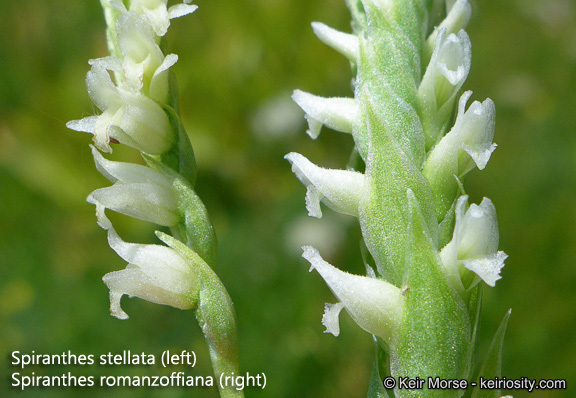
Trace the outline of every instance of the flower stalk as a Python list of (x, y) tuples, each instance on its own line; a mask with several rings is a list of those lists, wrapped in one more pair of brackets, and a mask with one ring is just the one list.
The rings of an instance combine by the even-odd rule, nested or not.
[[(97, 169), (114, 185), (94, 190), (86, 200), (95, 205), (99, 225), (107, 231), (109, 244), (128, 264), (125, 269), (108, 273), (102, 279), (110, 290), (110, 308), (112, 315), (120, 319), (127, 319), (128, 315), (121, 309), (121, 298), (125, 295), (181, 309), (193, 309), (207, 341), (215, 374), (218, 379), (223, 374), (232, 376), (239, 373), (236, 323), (233, 305), (227, 291), (213, 269), (217, 261), (217, 248), (215, 235), (204, 205), (195, 192), (196, 166), (193, 150), (178, 115), (175, 81), (170, 69), (179, 58), (174, 54), (165, 55), (163, 39), (172, 19), (191, 13), (198, 7), (184, 3), (167, 7), (167, 0), (101, 0), (107, 25), (107, 37), (110, 56), (89, 61), (91, 68), (86, 79), (89, 96), (103, 113), (67, 123), (70, 129), (94, 134), (92, 151)], [(136, 244), (123, 241), (106, 215), (106, 209), (170, 228), (171, 235), (157, 231), (157, 236), (164, 244)], [(111, 153), (114, 143), (132, 147), (140, 152), (146, 164), (142, 165), (108, 160), (99, 151)], [(219, 386), (222, 397), (242, 397), (244, 393), (231, 386)]]
[[(330, 265), (311, 247), (304, 247), (304, 256), (320, 274), (340, 302), (327, 305), (323, 320), (328, 332), (339, 335), (338, 314), (344, 308), (360, 327), (372, 334), (377, 342), (377, 359), (381, 351), (387, 353), (389, 373), (395, 377), (435, 377), (472, 381), (480, 368), (475, 359), (481, 288), (483, 284), (495, 286), (506, 256), (498, 247), (498, 231), (495, 207), (489, 199), (469, 206), (463, 187), (464, 176), (473, 168), (484, 169), (496, 145), (492, 143), (494, 132), (494, 103), (488, 99), (465, 107), (472, 93), (467, 91), (457, 100), (471, 66), (471, 42), (464, 29), (470, 19), (471, 7), (467, 0), (448, 1), (402, 0), (345, 0), (352, 14), (352, 33), (343, 33), (316, 22), (312, 24), (314, 32), (325, 43), (348, 58), (355, 74), (353, 98), (324, 98), (296, 90), (292, 98), (305, 111), (311, 137), (316, 139), (322, 126), (351, 134), (366, 171), (328, 170), (315, 165), (302, 155), (293, 153), (286, 156), (295, 174), (307, 188), (306, 203), (310, 216), (321, 217), (321, 201), (332, 210), (357, 217), (362, 232), (367, 276), (351, 275)], [(396, 388), (394, 397), (462, 397), (464, 390), (409, 390)], [(381, 384), (385, 371), (376, 360), (369, 396), (387, 396)], [(456, 102), (459, 110), (453, 123)]]

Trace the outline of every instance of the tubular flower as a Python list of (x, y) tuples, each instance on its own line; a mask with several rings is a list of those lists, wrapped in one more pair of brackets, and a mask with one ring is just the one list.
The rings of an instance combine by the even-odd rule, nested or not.
[(110, 306), (111, 314), (120, 319), (127, 319), (128, 315), (121, 308), (120, 301), (122, 296), (138, 297), (154, 303), (173, 306), (182, 309), (189, 309), (196, 306), (200, 285), (199, 278), (195, 271), (195, 265), (174, 249), (161, 245), (126, 243), (118, 235), (104, 213), (104, 208), (98, 207), (98, 217), (100, 225), (108, 231), (108, 238), (110, 246), (123, 259), (128, 262), (126, 269), (109, 273), (102, 278), (104, 282), (110, 290)]
[(303, 156), (297, 153), (290, 153), (284, 157), (292, 164), (292, 169), (298, 178), (307, 187), (306, 202), (307, 208), (310, 216), (321, 218), (322, 214), (319, 201), (323, 201), (330, 208), (340, 213), (354, 216), (358, 216), (358, 204), (363, 187), (364, 177), (361, 173), (347, 170), (332, 170), (318, 167)]
[(86, 79), (89, 93), (95, 104), (104, 112), (100, 115), (68, 122), (67, 127), (76, 131), (87, 132), (94, 134), (94, 143), (101, 150), (105, 152), (113, 152), (109, 144), (111, 139), (153, 155), (162, 154), (170, 148), (174, 140), (174, 133), (167, 116), (161, 107), (154, 101), (139, 93), (116, 87), (113, 83), (107, 71), (98, 64), (94, 64)]
[(338, 315), (342, 308), (345, 308), (359, 326), (370, 333), (389, 341), (394, 339), (400, 326), (404, 305), (403, 297), (400, 289), (379, 279), (350, 274), (336, 268), (324, 261), (316, 249), (310, 246), (304, 246), (303, 257), (311, 263), (310, 271), (315, 270), (321, 275), (334, 294), (341, 302), (333, 305), (327, 304), (322, 322), (327, 328), (327, 332), (337, 335), (339, 334)]
[(465, 286), (463, 281), (471, 279), (466, 277), (471, 270), (489, 286), (494, 286), (497, 280), (501, 279), (500, 272), (508, 255), (498, 250), (499, 234), (495, 207), (488, 198), (484, 198), (480, 205), (473, 204), (468, 208), (467, 204), (468, 196), (464, 195), (458, 199), (455, 210), (456, 220), (453, 238), (440, 252), (444, 267), (452, 282), (459, 289), (469, 288), (475, 285), (474, 281)]
[(173, 226), (177, 224), (177, 193), (172, 185), (172, 181), (159, 172), (148, 167), (130, 163), (110, 161), (104, 158), (93, 146), (92, 151), (97, 169), (114, 184), (110, 187), (97, 189), (88, 196), (87, 202), (119, 212), (126, 215), (165, 226)]

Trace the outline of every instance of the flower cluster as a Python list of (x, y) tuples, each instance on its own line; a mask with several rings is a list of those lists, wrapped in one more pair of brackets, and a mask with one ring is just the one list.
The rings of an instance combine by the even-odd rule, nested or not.
[[(120, 14), (116, 20), (114, 32), (115, 39), (113, 48), (117, 48), (117, 54), (102, 58), (91, 60), (92, 70), (87, 74), (86, 82), (90, 96), (102, 113), (98, 116), (92, 116), (79, 120), (69, 122), (67, 126), (72, 129), (93, 134), (95, 144), (101, 151), (112, 152), (109, 143), (113, 141), (124, 144), (153, 155), (159, 155), (168, 151), (175, 141), (174, 130), (162, 106), (169, 103), (169, 68), (175, 64), (178, 58), (175, 54), (164, 55), (159, 46), (160, 36), (164, 35), (170, 23), (169, 19), (193, 12), (198, 7), (190, 5), (182, 4), (167, 9), (166, 0), (132, 1), (129, 10), (120, 1), (111, 1), (111, 6)], [(116, 82), (111, 81), (110, 71), (114, 75)]]
[[(167, 246), (126, 243), (119, 237), (105, 213), (107, 209), (177, 230), (182, 217), (183, 199), (178, 187), (184, 186), (190, 191), (190, 187), (176, 172), (155, 161), (150, 155), (162, 155), (169, 151), (180, 139), (167, 111), (173, 99), (170, 92), (169, 69), (178, 60), (175, 54), (164, 55), (159, 45), (172, 19), (192, 12), (198, 7), (186, 4), (180, 4), (167, 8), (167, 0), (132, 0), (128, 8), (120, 1), (103, 2), (107, 14), (115, 16), (108, 33), (112, 55), (89, 61), (91, 68), (87, 75), (86, 82), (90, 97), (101, 111), (100, 115), (69, 122), (67, 126), (72, 129), (93, 134), (95, 146), (91, 147), (96, 167), (114, 185), (93, 191), (86, 200), (95, 205), (99, 225), (107, 230), (110, 245), (128, 264), (126, 269), (109, 273), (102, 278), (110, 290), (111, 314), (121, 319), (128, 317), (119, 304), (123, 295), (136, 296), (146, 300), (179, 308), (193, 308), (200, 290), (198, 265), (172, 248)], [(133, 147), (144, 153), (148, 166), (108, 160), (98, 151), (111, 152), (110, 142), (115, 142)]]
[[(315, 249), (305, 246), (303, 255), (321, 275), (340, 302), (327, 305), (323, 320), (328, 332), (339, 335), (338, 314), (345, 308), (359, 326), (384, 341), (390, 352), (392, 369), (402, 375), (424, 373), (410, 373), (420, 366), (414, 359), (420, 343), (432, 337), (423, 334), (436, 328), (444, 338), (430, 354), (438, 357), (438, 363), (460, 363), (451, 369), (438, 369), (434, 376), (466, 377), (471, 359), (469, 347), (476, 343), (470, 333), (475, 327), (477, 290), (481, 280), (493, 287), (507, 255), (498, 250), (498, 229), (494, 205), (486, 197), (480, 204), (468, 206), (468, 198), (463, 191), (463, 178), (473, 168), (484, 169), (496, 146), (493, 142), (495, 109), (492, 100), (476, 101), (465, 109), (472, 92), (461, 93), (455, 122), (450, 128), (457, 99), (470, 70), (471, 60), (471, 42), (464, 29), (470, 18), (471, 8), (468, 0), (446, 1), (444, 19), (429, 27), (443, 2), (425, 2), (417, 0), (361, 0), (347, 2), (353, 16), (353, 34), (343, 33), (316, 22), (311, 25), (319, 39), (348, 58), (356, 71), (354, 98), (325, 98), (296, 90), (292, 98), (305, 112), (311, 138), (317, 138), (323, 125), (352, 135), (358, 152), (365, 165), (365, 171), (331, 170), (317, 166), (300, 154), (291, 153), (286, 156), (299, 180), (307, 187), (306, 206), (310, 216), (322, 217), (321, 202), (333, 210), (358, 218), (367, 252), (366, 258), (367, 276), (351, 275), (326, 263)], [(431, 358), (419, 362), (435, 361)]]

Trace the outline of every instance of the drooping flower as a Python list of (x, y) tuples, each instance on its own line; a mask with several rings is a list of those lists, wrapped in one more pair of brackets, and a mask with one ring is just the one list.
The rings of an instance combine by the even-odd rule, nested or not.
[(127, 267), (123, 270), (108, 273), (102, 279), (110, 290), (110, 306), (111, 314), (120, 319), (127, 319), (128, 315), (122, 310), (120, 301), (123, 295), (141, 298), (148, 301), (181, 309), (187, 309), (194, 308), (197, 304), (197, 298), (200, 287), (199, 278), (191, 261), (173, 249), (162, 245), (129, 243), (122, 240), (115, 231), (111, 223), (105, 215), (103, 207), (97, 206), (97, 212), (100, 226), (108, 230), (109, 243), (113, 250), (128, 263)]
[(320, 201), (324, 202), (327, 206), (336, 211), (345, 214), (356, 216), (358, 215), (358, 202), (363, 189), (364, 177), (362, 173), (346, 170), (335, 170), (322, 168), (314, 164), (303, 156), (297, 153), (290, 153), (284, 157), (291, 162), (293, 171), (299, 179), (307, 188), (306, 205), (310, 216), (321, 218), (322, 214), (320, 206)]
[(305, 246), (303, 256), (311, 265), (310, 271), (315, 270), (320, 274), (334, 294), (341, 301), (336, 304), (326, 304), (323, 322), (327, 329), (326, 331), (336, 336), (339, 334), (338, 315), (344, 307), (358, 325), (369, 333), (380, 337), (387, 341), (393, 340), (399, 330), (404, 307), (404, 299), (400, 289), (392, 284), (376, 278), (350, 274), (336, 268), (323, 260), (317, 250), (310, 246)]
[(172, 184), (171, 180), (158, 171), (141, 165), (107, 160), (98, 152), (96, 148), (92, 147), (92, 151), (97, 169), (115, 185), (95, 190), (87, 198), (87, 202), (133, 217), (165, 226), (174, 226), (178, 223), (177, 208), (178, 195)]
[(105, 152), (112, 152), (109, 144), (111, 139), (153, 155), (158, 155), (167, 151), (172, 145), (174, 138), (174, 131), (166, 114), (156, 102), (139, 93), (115, 87), (108, 72), (100, 64), (95, 63), (87, 75), (86, 81), (89, 93), (95, 104), (104, 112), (100, 115), (87, 117), (83, 119), (68, 122), (67, 127), (73, 130), (94, 134), (94, 143), (101, 150)]
[(353, 122), (357, 115), (357, 107), (354, 99), (350, 98), (327, 98), (321, 97), (299, 90), (295, 90), (292, 97), (295, 102), (306, 112), (306, 118), (308, 122), (309, 128), (307, 132), (311, 138), (316, 139), (319, 135), (323, 124), (328, 127), (341, 132), (351, 133), (353, 128)]

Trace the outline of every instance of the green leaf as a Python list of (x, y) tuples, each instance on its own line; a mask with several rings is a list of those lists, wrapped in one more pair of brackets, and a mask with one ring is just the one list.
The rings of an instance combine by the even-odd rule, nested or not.
[[(214, 370), (217, 379), (223, 374), (229, 375), (238, 374), (238, 352), (236, 319), (232, 301), (226, 289), (218, 277), (199, 255), (175, 238), (156, 230), (156, 235), (165, 243), (186, 258), (192, 263), (200, 279), (201, 284), (198, 298), (199, 300), (196, 312), (196, 317), (207, 340)], [(231, 386), (221, 389), (221, 397), (242, 397), (243, 393)]]
[(383, 342), (379, 342), (375, 337), (375, 353), (376, 353), (370, 381), (367, 394), (367, 398), (389, 398), (388, 394), (384, 388), (381, 374), (386, 372), (381, 372), (381, 365), (387, 361), (385, 357), (387, 356), (382, 347)]
[(370, 381), (367, 394), (367, 398), (390, 398), (383, 386), (382, 379), (380, 375), (379, 370), (378, 362), (376, 359), (374, 363)]
[[(504, 317), (493, 339), (483, 365), (476, 380), (478, 382), (481, 377), (485, 379), (493, 379), (497, 377), (501, 377), (502, 353), (503, 347), (503, 343), (508, 322), (511, 314), (511, 310), (509, 310)], [(501, 396), (501, 390), (491, 390), (481, 389), (477, 385), (473, 390), (471, 398), (497, 398)]]
[(193, 149), (188, 136), (180, 120), (180, 117), (175, 109), (167, 105), (160, 104), (170, 120), (173, 130), (177, 132), (174, 143), (169, 151), (159, 156), (155, 157), (158, 161), (170, 167), (186, 179), (190, 183), (192, 187), (195, 185), (196, 179), (197, 167)]
[(208, 264), (214, 268), (217, 263), (217, 245), (215, 233), (204, 204), (192, 188), (186, 179), (171, 168), (159, 162), (155, 157), (145, 154), (142, 155), (150, 167), (160, 172), (172, 181), (172, 184), (178, 194), (178, 225), (173, 228), (173, 232), (176, 237), (197, 253)]

